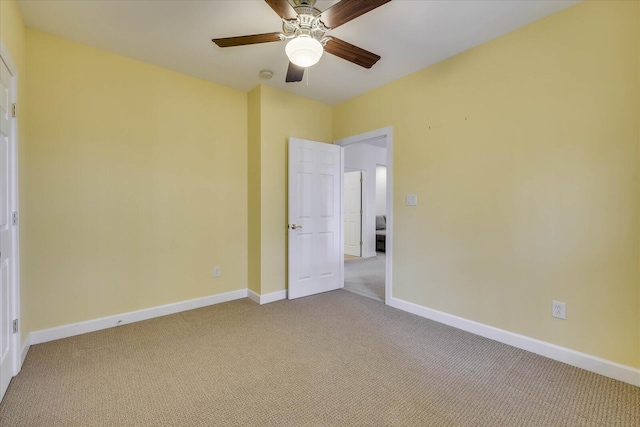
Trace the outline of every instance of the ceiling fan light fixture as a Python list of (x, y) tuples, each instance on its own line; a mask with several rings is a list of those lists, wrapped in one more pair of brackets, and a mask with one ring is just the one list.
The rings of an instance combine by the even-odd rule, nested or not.
[(324, 51), (322, 44), (317, 40), (307, 35), (301, 35), (295, 38), (294, 38), (288, 42), (285, 48), (285, 51), (290, 61), (294, 64), (301, 67), (309, 67), (316, 64), (320, 59)]

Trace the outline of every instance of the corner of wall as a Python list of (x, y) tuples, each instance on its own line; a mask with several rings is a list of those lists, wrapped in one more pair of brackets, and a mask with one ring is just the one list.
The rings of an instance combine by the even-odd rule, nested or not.
[[(637, 14), (636, 38), (638, 46), (638, 55), (636, 59), (636, 64), (638, 75), (638, 82), (640, 82), (640, 3), (636, 2), (636, 16)], [(640, 170), (640, 85), (638, 85), (638, 96), (637, 100), (638, 108), (638, 119), (636, 123), (637, 129), (638, 152), (639, 156), (638, 160), (639, 168)], [(639, 259), (638, 264), (638, 279), (637, 281), (638, 307), (640, 311), (640, 214), (638, 220), (639, 225), (638, 230), (639, 230), (638, 245), (639, 249), (638, 254)], [(637, 367), (640, 367), (640, 316), (638, 316), (638, 335)], [(640, 192), (640, 183), (638, 187), (639, 194)]]
[(261, 294), (261, 257), (260, 253), (261, 243), (261, 147), (261, 91), (262, 85), (258, 85), (247, 94), (247, 126), (248, 130), (247, 137), (247, 187), (248, 209), (248, 289), (256, 294)]

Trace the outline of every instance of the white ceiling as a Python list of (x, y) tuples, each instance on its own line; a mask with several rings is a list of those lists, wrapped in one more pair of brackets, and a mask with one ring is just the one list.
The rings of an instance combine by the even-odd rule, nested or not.
[[(142, 0), (44, 1), (19, 0), (19, 6), (27, 27), (32, 28), (244, 91), (248, 91), (260, 83), (333, 105), (416, 71), (575, 4), (580, 1), (540, 0), (462, 1), (394, 0), (334, 30), (330, 34), (380, 55), (382, 59), (369, 70), (329, 54), (324, 54), (319, 64), (307, 70), (304, 80), (298, 83), (284, 83), (288, 62), (283, 43), (279, 42), (221, 49), (212, 43), (211, 38), (218, 38), (281, 31), (281, 20), (263, 0), (207, 1)], [(262, 68), (274, 71), (272, 80), (263, 81), (257, 76)], [(323, 10), (338, 2), (318, 0), (316, 7)]]

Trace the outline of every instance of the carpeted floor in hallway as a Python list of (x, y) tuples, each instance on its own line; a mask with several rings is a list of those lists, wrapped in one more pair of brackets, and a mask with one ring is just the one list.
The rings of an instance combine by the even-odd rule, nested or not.
[(383, 252), (377, 252), (377, 256), (368, 258), (354, 257), (350, 259), (345, 259), (345, 278), (344, 289), (351, 292), (379, 301), (384, 302), (385, 296), (385, 280), (386, 254)]

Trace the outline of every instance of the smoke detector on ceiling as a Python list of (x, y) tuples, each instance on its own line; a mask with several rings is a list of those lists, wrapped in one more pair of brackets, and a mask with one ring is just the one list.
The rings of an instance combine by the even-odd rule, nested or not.
[(273, 72), (269, 70), (261, 70), (259, 73), (259, 75), (260, 79), (267, 80), (272, 78), (273, 76)]

